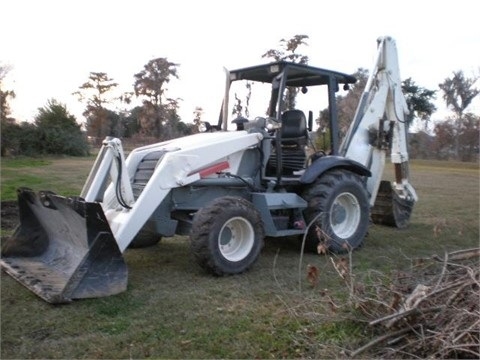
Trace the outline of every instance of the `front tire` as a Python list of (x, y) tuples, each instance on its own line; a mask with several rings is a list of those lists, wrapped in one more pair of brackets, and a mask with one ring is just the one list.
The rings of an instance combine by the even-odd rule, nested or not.
[(323, 242), (326, 248), (335, 253), (343, 253), (360, 247), (367, 233), (369, 224), (369, 204), (367, 192), (360, 177), (349, 171), (337, 169), (327, 172), (306, 190), (303, 196), (308, 202), (308, 206), (305, 212), (305, 217), (308, 224), (315, 219), (315, 223), (310, 227), (306, 240), (306, 248), (311, 251), (317, 250), (319, 244)]
[(264, 232), (262, 220), (258, 210), (248, 201), (242, 198), (226, 196), (216, 199), (195, 214), (190, 235), (192, 251), (199, 265), (207, 271), (218, 276), (241, 273), (247, 270), (257, 259), (263, 246)]
[(152, 226), (147, 223), (137, 234), (127, 248), (135, 249), (149, 247), (153, 246), (159, 243), (162, 237), (154, 230)]

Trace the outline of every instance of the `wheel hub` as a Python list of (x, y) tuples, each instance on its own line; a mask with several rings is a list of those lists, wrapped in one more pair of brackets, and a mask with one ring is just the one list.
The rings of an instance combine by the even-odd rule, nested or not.
[(355, 233), (360, 223), (361, 211), (360, 205), (356, 197), (352, 194), (348, 192), (345, 192), (338, 195), (333, 202), (330, 215), (330, 223), (335, 234), (342, 239), (347, 239)]
[(233, 262), (240, 261), (247, 257), (254, 245), (255, 235), (253, 227), (248, 220), (242, 217), (235, 217), (228, 220), (223, 226), (219, 234), (218, 241), (219, 249), (222, 255), (228, 260)]
[(333, 206), (332, 224), (339, 224), (345, 221), (347, 213), (346, 212), (345, 208), (341, 205), (337, 203)]

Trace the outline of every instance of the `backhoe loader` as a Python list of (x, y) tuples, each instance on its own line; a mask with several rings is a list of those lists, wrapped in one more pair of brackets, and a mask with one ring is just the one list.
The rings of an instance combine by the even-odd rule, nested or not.
[[(1, 266), (6, 272), (46, 301), (52, 303), (67, 303), (77, 299), (114, 295), (126, 290), (128, 273), (122, 254), (129, 248), (154, 245), (163, 237), (189, 235), (193, 254), (201, 268), (217, 276), (242, 273), (252, 266), (260, 255), (265, 237), (279, 238), (297, 236), (307, 250), (315, 251), (320, 243), (331, 252), (341, 253), (354, 250), (362, 245), (371, 222), (400, 227), (407, 227), (417, 195), (409, 180), (405, 119), (408, 109), (401, 87), (395, 41), (390, 37), (380, 37), (377, 42), (377, 55), (365, 89), (349, 128), (342, 139), (338, 118), (336, 96), (339, 91), (347, 91), (356, 81), (355, 77), (344, 73), (292, 62), (279, 61), (226, 72), (226, 87), (218, 122), (204, 123), (204, 132), (133, 149), (126, 157), (120, 138), (106, 137), (79, 197), (64, 197), (49, 191), (36, 192), (27, 188), (18, 188), (19, 225), (15, 232), (2, 246)], [(327, 107), (328, 121), (322, 125), (322, 149), (317, 149), (312, 138), (314, 108), (317, 114)], [(387, 153), (394, 168), (395, 182), (382, 180)], [(248, 91), (248, 105), (239, 101), (242, 91)], [(233, 99), (237, 101), (235, 118), (232, 114)], [(302, 95), (313, 95), (313, 100), (303, 101)], [(287, 99), (292, 93), (298, 94), (294, 102)], [(248, 117), (255, 110), (258, 117)]]

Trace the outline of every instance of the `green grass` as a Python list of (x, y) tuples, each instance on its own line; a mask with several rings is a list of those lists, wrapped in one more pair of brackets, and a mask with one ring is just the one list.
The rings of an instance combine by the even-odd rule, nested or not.
[(59, 157), (35, 158), (2, 158), (1, 163), (1, 174), (0, 199), (3, 201), (12, 200), (16, 200), (16, 191), (18, 187), (27, 187), (36, 190), (50, 190), (60, 194), (68, 196), (73, 195), (78, 195), (82, 188), (84, 182), (95, 159), (94, 157)]
[[(369, 327), (358, 321), (348, 303), (348, 289), (332, 267), (330, 256), (305, 254), (299, 274), (300, 246), (297, 239), (268, 239), (260, 257), (254, 267), (242, 275), (216, 278), (202, 272), (190, 254), (188, 237), (164, 238), (156, 247), (127, 250), (124, 255), (129, 269), (128, 290), (120, 295), (97, 299), (80, 300), (68, 305), (56, 306), (45, 303), (6, 274), (1, 275), (1, 359), (57, 358), (268, 358), (345, 358), (347, 350), (356, 349), (370, 340)], [(398, 268), (409, 268), (413, 259), (455, 250), (479, 246), (479, 179), (478, 164), (418, 161), (411, 164), (412, 182), (419, 196), (409, 228), (402, 230), (372, 225), (363, 248), (352, 253), (353, 271), (359, 278), (371, 271), (388, 273)], [(2, 200), (15, 198), (6, 189), (24, 186), (24, 178), (34, 190), (49, 189), (62, 194), (78, 194), (93, 162), (93, 158), (51, 158), (24, 166), (29, 160), (2, 161)], [(306, 280), (305, 268), (308, 263), (320, 269), (319, 285), (312, 289)], [(336, 306), (330, 306), (330, 298)]]
[(18, 158), (2, 158), (2, 170), (6, 170), (4, 169), (8, 168), (16, 169), (21, 168), (26, 168), (24, 167), (30, 168), (53, 164), (51, 160), (44, 158), (37, 158), (23, 157)]

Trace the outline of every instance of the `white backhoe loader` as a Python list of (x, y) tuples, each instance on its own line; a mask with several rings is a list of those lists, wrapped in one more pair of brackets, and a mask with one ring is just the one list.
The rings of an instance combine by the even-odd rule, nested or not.
[[(306, 236), (306, 248), (315, 251), (320, 242), (332, 252), (340, 253), (358, 248), (364, 241), (370, 222), (400, 227), (407, 226), (417, 196), (409, 181), (405, 118), (408, 111), (401, 87), (395, 41), (389, 37), (378, 38), (378, 53), (365, 90), (349, 129), (341, 144), (337, 113), (336, 94), (342, 85), (345, 90), (357, 81), (352, 75), (296, 63), (281, 61), (226, 72), (226, 87), (218, 124), (205, 124), (208, 131), (134, 149), (125, 157), (121, 141), (115, 138), (106, 138), (79, 197), (63, 197), (48, 191), (35, 192), (26, 188), (18, 188), (20, 224), (12, 237), (3, 243), (1, 265), (4, 270), (49, 303), (64, 303), (77, 299), (113, 295), (126, 290), (128, 273), (122, 254), (127, 248), (154, 245), (163, 237), (186, 235), (190, 236), (193, 254), (202, 268), (215, 275), (237, 274), (246, 271), (259, 257), (265, 237)], [(237, 83), (247, 81), (251, 90), (268, 88), (264, 95), (256, 98), (264, 115), (253, 119), (240, 117), (230, 120), (229, 100)], [(320, 89), (323, 95), (315, 99), (315, 106), (328, 109), (328, 129), (324, 133), (324, 149), (315, 151), (311, 138), (314, 103), (293, 107), (285, 97), (297, 88), (300, 95)], [(387, 154), (395, 171), (395, 182), (382, 181)]]

